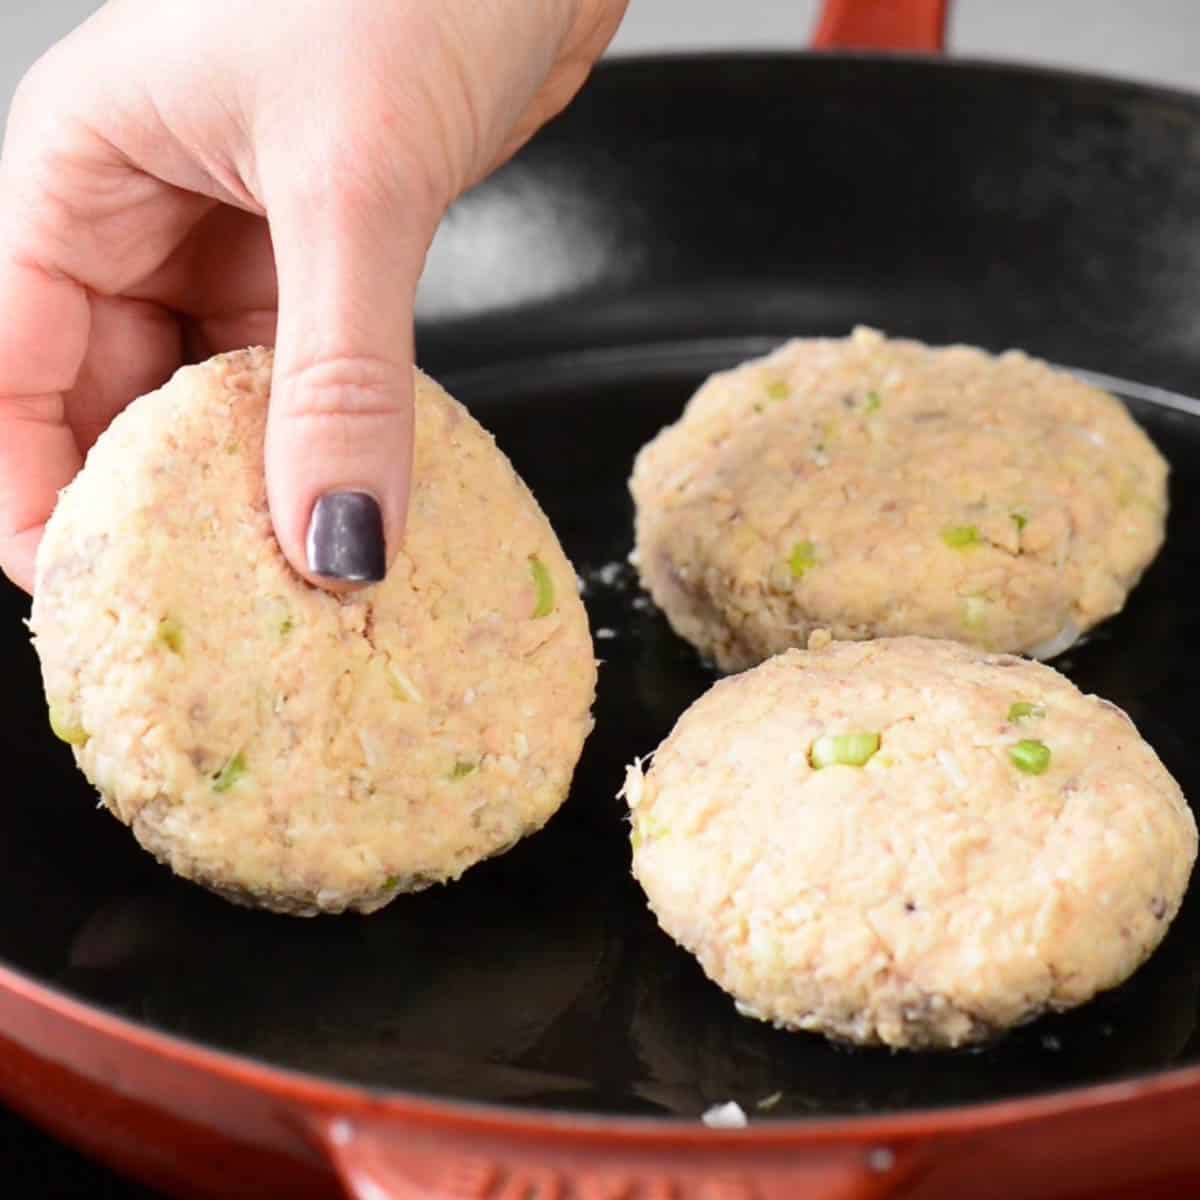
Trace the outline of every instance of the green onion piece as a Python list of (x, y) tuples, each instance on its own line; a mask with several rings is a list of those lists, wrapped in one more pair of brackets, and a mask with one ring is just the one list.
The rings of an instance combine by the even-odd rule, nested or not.
[(633, 849), (638, 849), (643, 845), (664, 837), (670, 832), (669, 827), (658, 820), (653, 815), (641, 813), (633, 818), (631, 829), (631, 844)]
[(398, 889), (402, 881), (402, 877), (397, 875), (388, 876), (384, 883), (384, 889), (390, 891)]
[(244, 754), (240, 751), (231, 757), (213, 778), (212, 789), (218, 793), (224, 793), (230, 790), (234, 785), (246, 772), (246, 766)]
[(397, 700), (414, 703), (423, 703), (423, 699), (420, 693), (409, 677), (393, 664), (388, 662), (386, 670), (387, 680), (392, 694)]
[(877, 391), (873, 390), (867, 393), (864, 408), (865, 413), (872, 413), (877, 412), (881, 408), (882, 402), (880, 395)]
[(457, 761), (450, 773), (449, 778), (452, 780), (459, 780), (468, 776), (476, 772), (479, 768), (479, 764), (465, 761)]
[(790, 389), (788, 384), (785, 380), (777, 379), (769, 383), (766, 388), (766, 393), (769, 398), (773, 400), (784, 400), (790, 393)]
[(1043, 706), (1027, 701), (1018, 701), (1013, 703), (1008, 711), (1007, 719), (1009, 723), (1017, 723), (1026, 719), (1038, 719), (1046, 717), (1046, 710)]
[(86, 730), (80, 725), (70, 723), (62, 709), (52, 704), (49, 708), (49, 722), (52, 731), (57, 738), (66, 743), (75, 746), (82, 746), (86, 744), (90, 736)]
[(815, 770), (835, 765), (864, 766), (880, 748), (880, 733), (870, 732), (822, 736), (814, 741), (809, 752), (810, 763)]
[(965, 549), (973, 547), (979, 544), (981, 539), (978, 529), (972, 525), (946, 527), (941, 532), (941, 537), (945, 545), (953, 549)]
[(534, 610), (532, 615), (533, 619), (539, 619), (551, 614), (554, 610), (555, 604), (555, 596), (553, 579), (548, 569), (536, 555), (531, 555), (529, 561), (536, 594), (536, 600)]
[(164, 618), (159, 622), (157, 630), (157, 640), (171, 652), (178, 655), (182, 653), (182, 628), (177, 621), (171, 618)]
[(1025, 773), (1033, 775), (1043, 774), (1050, 767), (1051, 751), (1042, 741), (1026, 739), (1018, 742), (1009, 748), (1009, 757), (1014, 766)]
[(963, 623), (967, 628), (980, 629), (987, 624), (988, 603), (983, 597), (971, 596), (965, 599), (963, 611)]
[(279, 625), (279, 633), (281, 637), (286, 637), (294, 630), (295, 626), (293, 618), (289, 615), (282, 620)]
[(1009, 514), (1016, 527), (1018, 532), (1022, 531), (1028, 523), (1028, 518), (1025, 514), (1018, 511), (1015, 511)]
[(812, 541), (802, 541), (794, 545), (788, 560), (788, 565), (792, 575), (796, 579), (800, 579), (809, 570), (817, 565), (815, 547)]

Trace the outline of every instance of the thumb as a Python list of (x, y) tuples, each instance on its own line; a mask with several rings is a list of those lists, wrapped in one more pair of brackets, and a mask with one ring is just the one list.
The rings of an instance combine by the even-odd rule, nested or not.
[(413, 297), (436, 219), (414, 219), (412, 208), (385, 187), (355, 188), (335, 183), (322, 187), (318, 195), (285, 194), (279, 205), (267, 205), (280, 288), (275, 364), (266, 438), (266, 486), (278, 542), (294, 568), (313, 583), (334, 588), (380, 581), (401, 545), (411, 476), (413, 424)]

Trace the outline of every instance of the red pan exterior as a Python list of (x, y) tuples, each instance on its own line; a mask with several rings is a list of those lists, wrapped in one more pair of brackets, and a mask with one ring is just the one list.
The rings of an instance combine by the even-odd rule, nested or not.
[(813, 48), (820, 50), (882, 50), (916, 52), (941, 52), (944, 48), (948, 0), (827, 0), (813, 39)]
[(284, 1195), (302, 1200), (350, 1195), (364, 1200), (438, 1198), (457, 1200), (866, 1200), (888, 1196), (925, 1200), (1171, 1200), (1200, 1193), (1200, 1140), (1193, 1135), (1200, 1104), (1200, 1070), (1177, 1071), (1146, 1081), (1095, 1088), (1047, 1098), (886, 1118), (762, 1124), (741, 1131), (713, 1131), (696, 1124), (570, 1118), (434, 1103), (337, 1086), (215, 1053), (119, 1020), (42, 988), (14, 973), (0, 970), (0, 1092), (12, 1106), (116, 1169), (182, 1197), (216, 1200)]
[[(116, 1169), (178, 1196), (199, 1198), (328, 1197), (489, 1200), (857, 1200), (897, 1195), (917, 1200), (1008, 1200), (1155, 1200), (1200, 1194), (1200, 1068), (1032, 1100), (882, 1118), (762, 1123), (741, 1131), (717, 1131), (682, 1123), (592, 1119), (449, 1105), (335, 1085), (203, 1049), (91, 1009), (13, 972), (0, 969), (0, 1095), (22, 1113)], [(831, 0), (818, 31), (819, 47), (940, 49), (946, 0)]]

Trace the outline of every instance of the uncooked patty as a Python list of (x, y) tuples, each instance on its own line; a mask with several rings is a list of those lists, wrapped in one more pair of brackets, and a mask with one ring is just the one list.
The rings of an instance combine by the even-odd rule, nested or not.
[(931, 348), (859, 328), (848, 340), (794, 340), (767, 357), (710, 377), (678, 420), (641, 450), (630, 482), (636, 505), (637, 560), (643, 581), (678, 633), (727, 670), (738, 670), (804, 641), (815, 627), (846, 640), (909, 634), (951, 638), (988, 649), (1051, 656), (1092, 625), (1116, 612), (1162, 543), (1167, 501), (1165, 461), (1116, 398), (1016, 351), (995, 357), (970, 347)]
[(132, 404), (97, 442), (80, 476), (63, 492), (40, 547), (32, 624), (53, 724), (108, 807), (155, 856), (179, 873), (237, 901), (297, 914), (377, 909), (401, 893), (449, 879), (542, 826), (564, 799), (591, 720), (596, 665), (574, 571), (535, 501), (486, 431), (433, 381), (417, 373), (414, 489), (403, 547), (385, 582), (342, 597), (311, 587), (289, 568), (273, 536), (261, 463), (272, 357), (255, 349), (182, 370), (167, 387)]
[(633, 868), (660, 923), (752, 1017), (857, 1043), (916, 1048), (956, 1046), (983, 1039), (1047, 1010), (1067, 1009), (1126, 979), (1159, 943), (1181, 902), (1196, 853), (1196, 825), (1177, 785), (1126, 716), (1111, 703), (1082, 693), (1050, 667), (943, 641), (904, 637), (791, 651), (714, 686), (684, 714), (646, 772), (631, 767), (624, 792), (632, 814)]

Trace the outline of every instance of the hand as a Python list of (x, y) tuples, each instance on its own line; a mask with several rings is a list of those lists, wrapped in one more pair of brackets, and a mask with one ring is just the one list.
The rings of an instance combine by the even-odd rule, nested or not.
[[(339, 563), (309, 562), (304, 543), (318, 499), (346, 492), (372, 495), (379, 505), (388, 562), (400, 548), (409, 488), (413, 295), (429, 243), (449, 202), (512, 153), (575, 94), (623, 16), (626, 0), (113, 0), (35, 65), (14, 98), (0, 171), (0, 568), (28, 591), (43, 524), (95, 438), (133, 397), (160, 386), (181, 363), (257, 342), (278, 347), (265, 453), (268, 493), (279, 544), (298, 572), (328, 586), (379, 576), (384, 554), (378, 536), (354, 539)], [(358, 501), (361, 528), (379, 525)]]

